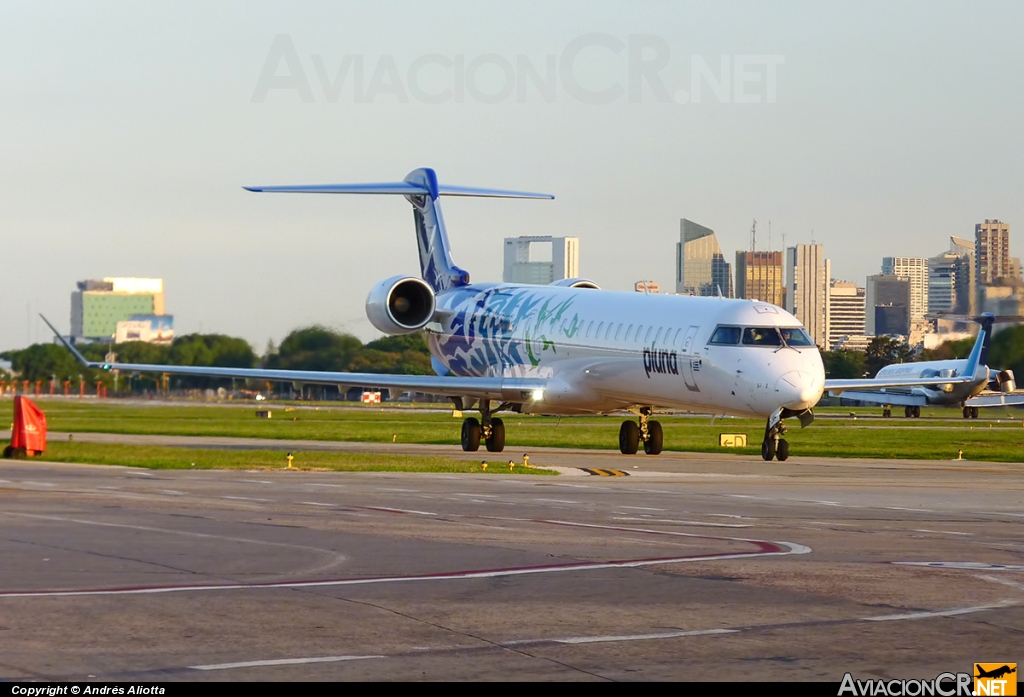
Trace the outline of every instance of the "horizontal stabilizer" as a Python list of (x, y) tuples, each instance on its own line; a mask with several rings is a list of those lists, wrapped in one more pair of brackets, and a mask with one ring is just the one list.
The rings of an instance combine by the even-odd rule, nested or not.
[(968, 407), (987, 407), (1010, 406), (1020, 406), (1024, 405), (1024, 393), (1020, 392), (1006, 394), (1000, 393), (986, 393), (980, 394), (965, 401), (964, 405)]
[[(354, 184), (289, 185), (279, 186), (245, 186), (246, 190), (254, 192), (348, 194), (432, 195), (428, 188), (410, 182), (387, 182), (385, 183)], [(541, 193), (444, 185), (438, 185), (437, 195), (472, 197), (483, 197), (529, 199), (554, 199), (553, 195)]]
[(870, 392), (886, 388), (899, 387), (932, 386), (969, 383), (974, 381), (973, 372), (961, 376), (944, 378), (921, 378), (909, 377), (888, 379), (884, 378), (840, 379), (826, 379), (824, 389), (836, 396), (847, 391), (857, 390)]

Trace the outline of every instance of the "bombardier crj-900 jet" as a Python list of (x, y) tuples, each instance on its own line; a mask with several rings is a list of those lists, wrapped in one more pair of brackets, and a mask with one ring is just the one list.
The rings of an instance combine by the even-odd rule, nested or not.
[(804, 427), (813, 420), (812, 410), (824, 391), (957, 383), (973, 379), (973, 368), (965, 368), (970, 378), (925, 379), (917, 376), (867, 380), (826, 380), (819, 351), (797, 319), (773, 304), (750, 300), (605, 291), (587, 278), (562, 279), (548, 286), (499, 283), (471, 283), (469, 274), (454, 264), (439, 201), (440, 196), (468, 196), (553, 199), (546, 194), (440, 185), (433, 169), (412, 171), (402, 182), (376, 184), (245, 187), (256, 192), (402, 195), (413, 207), (421, 276), (392, 276), (373, 287), (366, 301), (366, 314), (377, 329), (392, 336), (425, 331), (436, 376), (421, 376), (88, 362), (67, 343), (85, 365), (101, 369), (370, 387), (447, 395), (459, 411), (476, 408), (481, 416), (464, 419), (460, 440), (464, 451), (477, 451), (482, 440), (491, 453), (504, 450), (505, 426), (498, 414), (504, 411), (557, 415), (586, 414), (628, 411), (637, 416), (620, 424), (619, 447), (623, 454), (662, 452), (663, 428), (651, 416), (665, 409), (766, 419), (762, 458), (785, 460), (789, 455), (784, 419), (795, 417)]

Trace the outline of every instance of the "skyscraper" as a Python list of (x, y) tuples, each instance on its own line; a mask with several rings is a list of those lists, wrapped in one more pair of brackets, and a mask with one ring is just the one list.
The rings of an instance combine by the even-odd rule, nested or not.
[(923, 258), (899, 257), (882, 257), (882, 274), (905, 278), (910, 281), (909, 319), (911, 323), (923, 320), (928, 308), (928, 260)]
[(579, 239), (574, 237), (521, 236), (504, 239), (504, 258), (503, 281), (509, 283), (521, 283), (545, 285), (562, 279), (579, 277)]
[(828, 336), (827, 317), (830, 269), (830, 261), (824, 258), (823, 246), (818, 244), (792, 246), (786, 250), (786, 276), (785, 309), (796, 317), (806, 328), (817, 345), (827, 347)]
[(736, 252), (736, 298), (755, 299), (781, 306), (783, 302), (783, 277), (782, 252)]
[(975, 254), (976, 286), (991, 285), (996, 279), (1019, 275), (1019, 266), (1015, 269), (1011, 266), (1009, 230), (1009, 225), (997, 220), (987, 220), (975, 225)]
[(962, 238), (950, 236), (950, 253), (956, 255), (959, 260), (955, 269), (956, 274), (954, 288), (955, 300), (953, 308), (955, 313), (977, 315), (976, 269), (975, 268), (975, 245), (969, 240)]
[(861, 337), (866, 334), (865, 325), (865, 289), (857, 287), (855, 283), (839, 281), (832, 281), (830, 285), (828, 300), (828, 325), (829, 335), (827, 348), (832, 349), (843, 337)]
[[(865, 331), (867, 335), (892, 334), (910, 335), (910, 326), (911, 282), (909, 278), (886, 274), (867, 276), (865, 312)], [(885, 320), (883, 327), (876, 327), (877, 320), (881, 317)]]
[(684, 218), (680, 222), (680, 241), (677, 245), (676, 264), (676, 290), (678, 294), (709, 296), (718, 295), (719, 290), (724, 297), (733, 297), (733, 291), (730, 264), (725, 260), (714, 231)]

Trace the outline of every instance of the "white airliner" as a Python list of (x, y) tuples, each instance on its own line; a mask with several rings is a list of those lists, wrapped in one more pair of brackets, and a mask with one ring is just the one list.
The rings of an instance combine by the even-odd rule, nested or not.
[(945, 315), (941, 319), (976, 322), (981, 325), (970, 358), (889, 365), (878, 371), (876, 378), (885, 383), (902, 378), (925, 378), (930, 379), (956, 377), (967, 378), (966, 382), (895, 387), (878, 385), (846, 390), (829, 390), (835, 395), (841, 394), (846, 398), (883, 405), (883, 416), (890, 417), (892, 405), (904, 406), (904, 417), (919, 417), (922, 405), (950, 406), (961, 405), (964, 418), (978, 418), (980, 407), (1024, 404), (1024, 394), (1017, 393), (1013, 371), (992, 369), (986, 365), (993, 324), (1023, 321), (1024, 317), (999, 317), (986, 313), (975, 317)]
[[(469, 273), (454, 265), (438, 198), (443, 195), (554, 199), (544, 194), (439, 185), (433, 169), (413, 170), (402, 182), (380, 184), (247, 187), (250, 191), (340, 194), (352, 193), (402, 195), (412, 204), (422, 276), (392, 276), (373, 287), (365, 301), (370, 323), (385, 334), (396, 335), (425, 331), (436, 376), (423, 376), (87, 362), (70, 343), (64, 342), (86, 366), (102, 369), (369, 387), (447, 395), (459, 410), (479, 409), (480, 418), (465, 418), (460, 439), (464, 450), (476, 452), (482, 439), (488, 451), (501, 452), (505, 442), (505, 426), (496, 413), (587, 414), (628, 410), (639, 418), (622, 422), (619, 434), (620, 452), (658, 454), (663, 448), (662, 426), (650, 416), (663, 409), (766, 418), (762, 458), (785, 460), (789, 455), (783, 419), (796, 417), (804, 427), (813, 421), (812, 408), (826, 390), (966, 383), (974, 377), (925, 378), (914, 376), (868, 380), (826, 380), (819, 351), (796, 318), (773, 304), (751, 300), (647, 294), (601, 290), (594, 282), (581, 278), (561, 280), (547, 286), (470, 282)], [(964, 371), (973, 377), (978, 357), (973, 353)]]

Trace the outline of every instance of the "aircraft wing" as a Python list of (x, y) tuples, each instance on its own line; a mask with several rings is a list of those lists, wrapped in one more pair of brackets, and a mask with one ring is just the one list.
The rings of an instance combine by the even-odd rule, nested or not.
[(985, 407), (1008, 406), (1015, 406), (1024, 405), (1024, 392), (1016, 392), (1014, 393), (986, 393), (980, 394), (965, 401), (964, 405), (968, 407)]
[(830, 392), (834, 397), (849, 391), (872, 392), (883, 395), (882, 389), (897, 387), (932, 386), (969, 383), (974, 381), (973, 373), (967, 373), (963, 376), (940, 378), (928, 378), (910, 377), (886, 379), (874, 379), (870, 378), (854, 379), (839, 379), (825, 380), (824, 390)]
[(927, 401), (923, 395), (918, 395), (899, 393), (888, 393), (880, 391), (858, 391), (854, 390), (841, 392), (844, 398), (865, 402), (886, 405), (917, 406), (927, 406)]
[(144, 372), (205, 377), (254, 379), (267, 381), (381, 388), (399, 391), (412, 391), (453, 396), (463, 396), (519, 402), (534, 401), (534, 391), (545, 389), (548, 380), (541, 378), (472, 377), (425, 375), (408, 375), (288, 370), (249, 368), (110, 363), (89, 361), (42, 317), (64, 346), (86, 367), (108, 371)]

